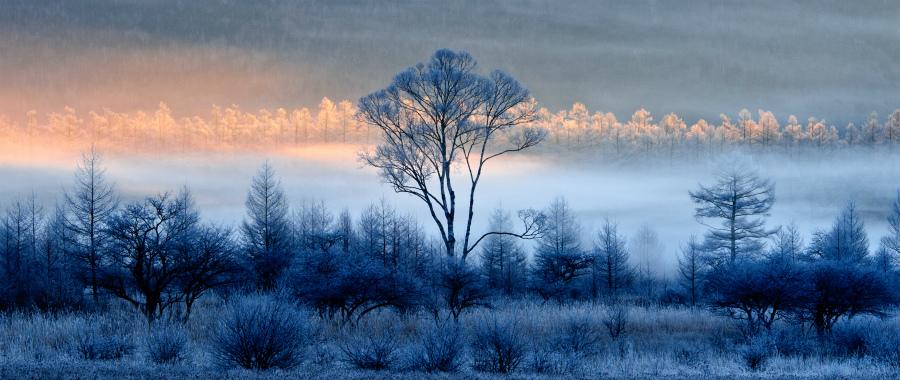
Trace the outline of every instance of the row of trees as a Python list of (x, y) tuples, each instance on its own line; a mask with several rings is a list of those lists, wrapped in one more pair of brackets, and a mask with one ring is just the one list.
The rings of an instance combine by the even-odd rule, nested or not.
[(675, 113), (667, 114), (657, 121), (650, 112), (640, 108), (626, 120), (620, 121), (614, 114), (598, 112), (591, 114), (583, 104), (577, 103), (569, 110), (564, 110), (553, 114), (542, 108), (535, 123), (550, 132), (553, 145), (586, 149), (599, 149), (602, 154), (613, 157), (654, 154), (663, 155), (709, 154), (727, 151), (739, 147), (753, 151), (770, 151), (793, 152), (804, 148), (823, 149), (862, 147), (892, 147), (898, 144), (900, 133), (900, 109), (894, 111), (882, 121), (874, 111), (859, 125), (852, 123), (842, 127), (833, 125), (824, 120), (811, 117), (804, 122), (794, 115), (789, 115), (783, 125), (772, 112), (760, 109), (756, 117), (747, 109), (740, 110), (736, 118), (722, 113), (717, 121), (698, 120), (691, 125)]
[(715, 185), (701, 187), (689, 195), (697, 206), (695, 216), (709, 229), (702, 243), (692, 238), (683, 249), (679, 262), (679, 272), (686, 299), (691, 305), (703, 302), (745, 322), (745, 332), (751, 334), (770, 329), (776, 321), (782, 320), (812, 327), (822, 336), (827, 335), (838, 320), (865, 314), (885, 316), (887, 309), (897, 303), (897, 274), (895, 267), (900, 250), (900, 193), (893, 204), (888, 216), (889, 234), (882, 238), (878, 251), (871, 252), (864, 224), (853, 203), (849, 203), (835, 220), (831, 228), (815, 232), (807, 245), (795, 226), (767, 229), (764, 221), (774, 202), (774, 184), (757, 176), (752, 170), (740, 167), (719, 173)]
[(334, 102), (326, 97), (322, 99), (318, 107), (312, 110), (306, 107), (292, 109), (278, 108), (273, 110), (261, 109), (255, 112), (248, 112), (235, 105), (225, 107), (213, 106), (208, 115), (177, 117), (166, 103), (161, 102), (156, 110), (127, 113), (116, 112), (108, 109), (80, 114), (73, 108), (67, 107), (61, 112), (53, 112), (42, 117), (35, 111), (27, 111), (24, 123), (20, 124), (0, 118), (0, 132), (15, 138), (55, 138), (63, 141), (90, 142), (107, 149), (139, 149), (155, 151), (178, 151), (289, 146), (313, 143), (358, 143), (367, 144), (377, 138), (370, 128), (358, 122), (355, 117), (356, 109), (352, 102), (346, 101)]
[[(318, 311), (322, 317), (354, 322), (375, 310), (389, 307), (404, 313), (419, 310), (455, 318), (469, 308), (487, 305), (499, 298), (537, 297), (550, 302), (597, 300), (612, 302), (668, 302), (715, 307), (744, 322), (749, 333), (771, 328), (778, 319), (807, 324), (825, 335), (840, 318), (864, 314), (883, 315), (896, 300), (896, 261), (900, 254), (900, 194), (890, 210), (888, 234), (873, 254), (870, 250), (863, 223), (853, 203), (848, 205), (828, 230), (818, 231), (806, 245), (795, 226), (767, 229), (763, 220), (774, 201), (774, 185), (745, 169), (722, 172), (711, 186), (702, 186), (690, 196), (697, 204), (696, 216), (710, 229), (703, 239), (691, 238), (681, 250), (677, 278), (667, 280), (632, 257), (663, 251), (653, 232), (643, 230), (628, 239), (611, 220), (604, 222), (585, 246), (581, 225), (563, 197), (537, 212), (541, 221), (531, 246), (511, 234), (488, 234), (470, 261), (447, 255), (442, 240), (431, 238), (413, 217), (402, 215), (383, 201), (362, 211), (356, 218), (347, 210), (335, 215), (321, 203), (305, 202), (292, 209), (272, 167), (266, 163), (254, 177), (246, 201), (247, 217), (237, 230), (202, 222), (187, 189), (122, 204), (95, 154), (86, 155), (77, 170), (75, 184), (50, 213), (31, 196), (7, 206), (0, 225), (2, 276), (0, 299), (4, 308), (56, 310), (103, 307), (111, 299), (121, 299), (152, 321), (164, 316), (188, 318), (195, 301), (212, 291), (222, 296), (247, 291), (287, 293)], [(491, 214), (489, 231), (506, 231), (512, 222), (511, 213), (498, 209)]]
[[(524, 124), (547, 131), (547, 148), (561, 147), (593, 150), (610, 157), (653, 154), (666, 155), (709, 154), (732, 150), (737, 146), (753, 150), (793, 152), (805, 147), (815, 149), (892, 147), (900, 143), (900, 108), (883, 119), (874, 112), (861, 122), (839, 127), (812, 117), (804, 121), (791, 114), (781, 123), (771, 111), (759, 110), (756, 115), (744, 108), (734, 117), (722, 114), (717, 121), (698, 120), (691, 124), (675, 113), (666, 114), (658, 120), (647, 110), (639, 109), (627, 119), (621, 121), (612, 112), (591, 112), (579, 102), (569, 110), (552, 112), (529, 101), (516, 107), (534, 109), (533, 117)], [(322, 143), (376, 144), (383, 138), (380, 131), (369, 122), (357, 119), (358, 107), (349, 101), (334, 102), (324, 97), (316, 109), (307, 108), (243, 111), (238, 106), (214, 107), (207, 116), (176, 117), (164, 102), (153, 112), (118, 113), (107, 109), (82, 115), (70, 108), (41, 117), (34, 111), (28, 112), (24, 124), (13, 123), (0, 118), (0, 132), (10, 137), (57, 138), (67, 141), (91, 141), (107, 149), (193, 150), (204, 149), (254, 148)]]

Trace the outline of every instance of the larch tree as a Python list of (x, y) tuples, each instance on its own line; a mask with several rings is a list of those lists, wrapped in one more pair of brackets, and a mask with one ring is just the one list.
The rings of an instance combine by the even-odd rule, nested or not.
[(103, 249), (108, 239), (108, 232), (107, 225), (118, 206), (118, 199), (113, 185), (106, 178), (106, 172), (102, 165), (102, 158), (93, 147), (90, 152), (83, 155), (80, 163), (77, 167), (75, 173), (75, 185), (71, 190), (65, 193), (65, 225), (67, 230), (67, 236), (71, 238), (71, 244), (66, 245), (72, 250), (70, 254), (78, 260), (84, 269), (80, 276), (83, 282), (89, 287), (95, 305), (99, 303), (98, 273), (101, 264)]
[(896, 197), (892, 204), (887, 218), (888, 224), (888, 234), (881, 239), (881, 244), (885, 251), (884, 253), (895, 259), (900, 258), (900, 192), (898, 192)]
[(629, 254), (626, 248), (626, 239), (618, 231), (618, 226), (607, 219), (598, 232), (594, 244), (593, 272), (595, 279), (593, 289), (595, 297), (599, 295), (597, 284), (602, 286), (606, 295), (611, 299), (616, 299), (622, 290), (626, 288), (633, 278), (634, 274), (629, 262)]
[[(363, 97), (359, 102), (359, 116), (361, 120), (380, 129), (383, 140), (374, 150), (361, 154), (363, 162), (379, 170), (381, 178), (393, 187), (396, 192), (409, 194), (424, 202), (438, 230), (448, 256), (460, 255), (463, 260), (488, 236), (500, 234), (525, 238), (535, 238), (540, 230), (540, 216), (534, 211), (519, 212), (525, 226), (524, 232), (489, 231), (476, 238), (471, 235), (477, 190), (487, 162), (509, 153), (522, 151), (537, 145), (545, 138), (546, 132), (541, 129), (525, 127), (533, 119), (534, 103), (527, 90), (508, 74), (497, 70), (484, 77), (476, 73), (476, 61), (467, 53), (441, 49), (435, 52), (427, 64), (418, 64), (399, 73), (388, 87)], [(457, 193), (461, 189), (468, 198), (462, 218), (464, 229), (461, 247), (457, 243), (456, 223), (459, 216)], [(461, 171), (463, 179), (456, 177)]]
[(755, 133), (757, 126), (756, 122), (752, 118), (752, 113), (745, 108), (739, 111), (738, 125), (740, 129), (741, 133), (741, 142), (749, 146), (752, 146), (755, 139)]
[(793, 115), (789, 115), (788, 119), (788, 123), (784, 126), (784, 141), (786, 145), (790, 148), (800, 146), (805, 138), (805, 134), (802, 127), (799, 123), (797, 117)]
[(321, 134), (322, 141), (326, 143), (330, 142), (330, 125), (335, 122), (337, 109), (333, 101), (326, 97), (324, 97), (320, 103), (317, 115), (317, 122), (319, 130)]
[(699, 290), (701, 286), (701, 277), (703, 266), (703, 257), (704, 251), (701, 243), (692, 235), (687, 243), (681, 250), (681, 254), (678, 258), (678, 275), (682, 286), (687, 294), (688, 302), (692, 307), (697, 304), (699, 297)]
[(897, 141), (900, 137), (900, 109), (896, 109), (889, 117), (884, 126), (884, 135), (885, 143), (892, 147)]
[(873, 111), (867, 118), (865, 123), (862, 128), (863, 143), (871, 147), (876, 145), (880, 142), (881, 134), (881, 129), (879, 121), (878, 114)]
[[(701, 185), (698, 190), (690, 192), (690, 198), (696, 206), (694, 215), (700, 223), (709, 228), (705, 241), (705, 249), (718, 257), (714, 258), (719, 262), (723, 257), (733, 264), (739, 256), (760, 254), (764, 245), (761, 239), (768, 237), (775, 231), (765, 229), (765, 219), (775, 200), (774, 184), (767, 179), (763, 179), (755, 172), (741, 165), (721, 170), (716, 175), (715, 184), (709, 186)], [(717, 220), (718, 224), (708, 221)]]
[(759, 135), (759, 142), (764, 148), (768, 148), (776, 144), (781, 139), (782, 135), (779, 124), (773, 113), (769, 111), (759, 110), (758, 112), (759, 116), (759, 120), (758, 124), (760, 132)]
[[(524, 288), (526, 278), (527, 260), (525, 252), (514, 237), (503, 235), (494, 235), (485, 239), (481, 247), (481, 260), (482, 270), (487, 280), (488, 287), (498, 290), (507, 296), (512, 296)], [(490, 224), (490, 229), (501, 231), (509, 228), (511, 218), (509, 212), (497, 207), (491, 215)]]
[(803, 239), (799, 230), (795, 223), (789, 225), (781, 228), (774, 234), (771, 248), (769, 251), (769, 256), (789, 260), (795, 260), (800, 258), (803, 254)]
[(818, 258), (848, 263), (862, 263), (869, 256), (869, 244), (863, 221), (856, 209), (855, 202), (849, 202), (835, 220), (830, 231), (816, 233), (810, 246), (809, 254)]
[(638, 263), (637, 270), (637, 286), (642, 293), (650, 300), (657, 291), (660, 281), (660, 275), (659, 268), (661, 268), (660, 261), (665, 248), (661, 242), (658, 234), (653, 228), (646, 224), (642, 224), (638, 229), (632, 238), (631, 252)]
[(243, 223), (241, 230), (243, 247), (251, 263), (258, 287), (267, 290), (273, 289), (291, 259), (291, 233), (290, 222), (288, 218), (288, 205), (286, 197), (274, 170), (267, 161), (259, 170), (253, 179), (246, 201), (247, 217)]
[(578, 223), (573, 212), (564, 198), (556, 198), (544, 212), (546, 219), (544, 232), (536, 241), (533, 283), (533, 288), (546, 299), (552, 298), (577, 297), (579, 292), (575, 281), (587, 274), (594, 260), (593, 256), (584, 252), (581, 245), (581, 227)]
[(861, 139), (860, 132), (854, 123), (850, 122), (845, 128), (845, 137), (844, 141), (848, 147), (851, 147), (858, 144)]
[(32, 257), (30, 253), (33, 249), (29, 238), (30, 222), (27, 206), (23, 201), (17, 200), (10, 205), (2, 215), (0, 222), (0, 264), (3, 268), (0, 272), (0, 305), (4, 308), (15, 306), (28, 306), (31, 301), (31, 283)]
[(669, 156), (673, 158), (676, 147), (683, 143), (687, 127), (683, 119), (674, 113), (669, 113), (663, 117), (660, 126), (664, 134), (667, 145), (669, 145)]

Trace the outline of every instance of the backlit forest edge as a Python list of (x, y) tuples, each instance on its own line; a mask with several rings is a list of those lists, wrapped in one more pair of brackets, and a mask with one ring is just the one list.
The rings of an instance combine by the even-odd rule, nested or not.
[[(424, 377), (439, 373), (490, 378), (507, 375), (558, 377), (820, 376), (892, 377), (900, 366), (900, 326), (896, 318), (900, 248), (900, 194), (887, 213), (888, 234), (871, 244), (856, 206), (848, 202), (831, 224), (806, 237), (793, 226), (771, 226), (766, 219), (776, 199), (775, 184), (744, 163), (723, 159), (714, 179), (687, 193), (706, 234), (664, 244), (681, 246), (676, 277), (665, 277), (633, 261), (631, 253), (659, 250), (663, 243), (650, 227), (627, 238), (610, 219), (595, 231), (585, 231), (565, 198), (524, 210), (485, 209), (477, 202), (478, 184), (492, 162), (543, 147), (590, 148), (603, 155), (715, 153), (738, 147), (785, 152), (852, 147), (887, 150), (900, 140), (900, 109), (884, 120), (873, 114), (859, 125), (839, 129), (815, 118), (801, 124), (792, 115), (784, 126), (770, 113), (741, 111), (735, 121), (724, 116), (714, 124), (701, 120), (689, 126), (674, 113), (656, 120), (644, 109), (622, 122), (610, 113), (589, 113), (582, 104), (555, 114), (539, 108), (519, 82), (501, 71), (481, 74), (469, 54), (440, 49), (425, 63), (401, 71), (390, 85), (353, 103), (323, 100), (316, 113), (306, 109), (245, 112), (236, 107), (214, 108), (208, 117), (174, 118), (165, 104), (153, 113), (122, 114), (106, 111), (80, 116), (71, 109), (41, 117), (31, 111), (24, 124), (3, 123), (4, 139), (14, 142), (67, 141), (93, 142), (57, 204), (41, 205), (34, 196), (8, 202), (0, 226), (0, 328), (1, 378), (27, 373), (35, 377), (127, 371), (133, 377), (208, 376), (225, 368), (224, 377), (297, 377)], [(186, 151), (255, 148), (312, 143), (359, 143), (369, 146), (359, 157), (400, 195), (415, 198), (431, 217), (420, 221), (382, 201), (362, 210), (334, 212), (321, 203), (294, 203), (286, 197), (279, 175), (268, 162), (248, 182), (244, 221), (235, 227), (204, 222), (187, 187), (124, 202), (105, 171), (101, 151)], [(475, 217), (491, 220), (486, 232), (471, 227)]]
[[(6, 138), (52, 140), (63, 142), (92, 142), (106, 151), (191, 151), (245, 149), (265, 149), (273, 147), (324, 143), (375, 144), (382, 138), (378, 129), (358, 119), (356, 104), (346, 100), (337, 102), (324, 97), (316, 109), (303, 108), (246, 111), (235, 105), (225, 107), (213, 106), (207, 115), (179, 117), (163, 102), (156, 110), (121, 113), (106, 109), (79, 113), (71, 108), (43, 115), (29, 110), (22, 121), (15, 122), (9, 117), (0, 117), (0, 134)], [(864, 148), (891, 147), (900, 144), (900, 109), (882, 117), (874, 112), (844, 126), (836, 126), (815, 117), (801, 118), (791, 114), (781, 121), (771, 112), (760, 109), (755, 113), (743, 108), (734, 117), (722, 113), (718, 120), (698, 120), (691, 124), (675, 113), (654, 117), (649, 110), (639, 109), (626, 119), (620, 120), (614, 113), (592, 112), (579, 102), (569, 110), (554, 112), (539, 107), (533, 98), (517, 107), (534, 110), (534, 116), (525, 125), (546, 130), (549, 135), (543, 147), (577, 148), (608, 156), (620, 156), (654, 153), (675, 154), (724, 152), (736, 146), (748, 147), (755, 150), (789, 152), (808, 147), (826, 150), (857, 147)]]

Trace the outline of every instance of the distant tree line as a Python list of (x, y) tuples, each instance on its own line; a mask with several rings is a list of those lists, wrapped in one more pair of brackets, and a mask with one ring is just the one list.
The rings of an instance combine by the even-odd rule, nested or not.
[[(791, 114), (782, 123), (771, 111), (759, 110), (755, 115), (746, 109), (741, 109), (735, 117), (723, 114), (715, 122), (701, 119), (691, 124), (675, 113), (665, 114), (657, 120), (648, 110), (640, 109), (623, 121), (611, 112), (591, 112), (581, 103), (574, 104), (571, 109), (554, 112), (541, 108), (532, 99), (519, 107), (535, 109), (533, 117), (525, 125), (545, 130), (548, 136), (542, 148), (546, 150), (575, 149), (615, 158), (650, 155), (692, 157), (701, 157), (739, 149), (761, 152), (793, 153), (808, 150), (827, 150), (847, 148), (871, 149), (890, 148), (900, 144), (900, 108), (883, 118), (873, 112), (860, 122), (837, 126), (813, 117), (803, 120)], [(84, 115), (71, 108), (41, 116), (35, 111), (27, 111), (24, 123), (15, 123), (0, 117), (0, 133), (8, 138), (48, 138), (74, 142), (92, 142), (106, 150), (190, 151), (232, 149), (255, 149), (325, 143), (377, 144), (384, 138), (378, 127), (358, 118), (359, 107), (348, 101), (335, 102), (325, 97), (317, 107), (246, 111), (235, 105), (224, 107), (214, 106), (207, 115), (176, 117), (166, 103), (160, 103), (158, 110), (121, 113), (106, 109), (100, 112), (91, 111)]]

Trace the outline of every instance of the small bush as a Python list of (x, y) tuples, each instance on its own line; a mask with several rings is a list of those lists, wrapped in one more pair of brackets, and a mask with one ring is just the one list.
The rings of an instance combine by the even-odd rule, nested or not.
[(565, 320), (556, 338), (555, 345), (563, 351), (577, 355), (591, 355), (598, 352), (603, 338), (603, 330), (593, 319), (587, 316), (574, 316)]
[(672, 352), (672, 356), (674, 360), (678, 363), (685, 365), (695, 365), (702, 362), (704, 354), (703, 348), (699, 347), (693, 347), (689, 345), (684, 346), (675, 348)]
[(771, 338), (767, 335), (758, 335), (751, 338), (748, 344), (742, 347), (739, 351), (739, 353), (746, 367), (753, 371), (762, 370), (772, 355), (774, 345)]
[(571, 375), (578, 370), (581, 363), (582, 356), (569, 351), (562, 352), (549, 345), (536, 344), (530, 354), (527, 364), (527, 369), (532, 372), (542, 374), (566, 374)]
[(868, 351), (868, 332), (871, 327), (867, 323), (852, 321), (839, 326), (833, 330), (830, 341), (830, 350), (833, 355), (843, 357), (864, 357)]
[(86, 330), (76, 335), (74, 346), (76, 355), (80, 358), (86, 360), (117, 360), (122, 358), (131, 352), (133, 348), (128, 338), (117, 334), (110, 334), (104, 333), (95, 328), (87, 328)]
[(499, 373), (508, 373), (517, 369), (522, 362), (527, 353), (528, 345), (523, 335), (521, 328), (515, 320), (501, 320), (495, 317), (489, 320), (481, 321), (473, 327), (472, 338), (472, 353), (475, 370)]
[(146, 340), (146, 349), (147, 355), (151, 362), (158, 364), (170, 364), (180, 362), (186, 358), (187, 354), (188, 337), (182, 327), (175, 324), (161, 323), (153, 327)]
[(397, 360), (399, 346), (394, 331), (387, 327), (380, 332), (368, 331), (358, 332), (346, 338), (341, 348), (346, 362), (358, 369), (373, 370), (387, 370), (393, 368)]
[(306, 335), (308, 330), (304, 313), (291, 305), (267, 296), (250, 296), (236, 299), (229, 304), (220, 324), (218, 334), (213, 337), (213, 353), (223, 366), (238, 366), (249, 369), (290, 368), (300, 363), (307, 339)]
[(869, 332), (867, 340), (868, 342), (868, 354), (875, 360), (894, 367), (900, 367), (900, 334), (897, 328), (888, 328), (886, 329), (874, 329)]
[(421, 339), (416, 355), (415, 366), (424, 371), (431, 372), (457, 372), (462, 365), (463, 352), (465, 348), (465, 342), (459, 326), (455, 323), (440, 324), (436, 323), (422, 332)]
[(626, 305), (615, 305), (609, 309), (604, 317), (603, 323), (613, 341), (617, 339), (626, 332), (629, 316), (628, 317), (629, 311)]
[(802, 327), (792, 326), (783, 326), (785, 327), (775, 329), (771, 334), (776, 350), (780, 355), (794, 357), (810, 357), (820, 351), (816, 337), (806, 333)]

